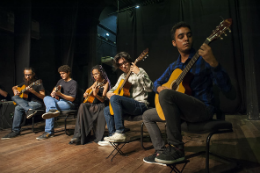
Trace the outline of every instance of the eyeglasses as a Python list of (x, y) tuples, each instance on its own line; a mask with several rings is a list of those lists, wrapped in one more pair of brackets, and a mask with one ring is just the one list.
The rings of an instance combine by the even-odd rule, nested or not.
[(97, 76), (101, 73), (94, 73), (96, 74), (92, 74), (93, 76)]
[(127, 61), (123, 61), (122, 63), (118, 63), (118, 66), (121, 67), (124, 65), (125, 65), (129, 62)]
[(31, 74), (24, 74), (24, 76), (28, 76), (31, 77), (33, 75)]

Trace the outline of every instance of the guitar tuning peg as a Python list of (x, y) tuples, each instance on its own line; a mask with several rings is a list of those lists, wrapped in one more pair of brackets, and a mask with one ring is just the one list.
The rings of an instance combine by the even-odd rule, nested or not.
[(231, 33), (230, 27), (229, 29), (228, 27), (229, 33)]
[(228, 36), (226, 35), (228, 34), (224, 33), (225, 36)]
[(222, 36), (221, 38), (220, 36), (220, 40), (223, 40)]

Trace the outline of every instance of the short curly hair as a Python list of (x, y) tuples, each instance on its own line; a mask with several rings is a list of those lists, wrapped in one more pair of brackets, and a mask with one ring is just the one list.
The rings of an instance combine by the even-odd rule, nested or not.
[(66, 73), (71, 72), (71, 68), (67, 65), (62, 65), (64, 66), (61, 66), (58, 68), (58, 72), (65, 72)]

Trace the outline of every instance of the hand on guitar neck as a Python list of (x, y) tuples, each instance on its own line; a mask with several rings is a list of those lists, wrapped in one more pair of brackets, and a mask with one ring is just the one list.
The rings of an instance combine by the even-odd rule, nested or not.
[(55, 86), (51, 94), (50, 95), (54, 98), (58, 100), (59, 100), (59, 96), (61, 95), (61, 87), (63, 86), (60, 85), (56, 87)]
[(216, 67), (218, 66), (218, 62), (215, 57), (210, 46), (204, 43), (203, 43), (199, 50), (198, 49), (198, 54), (212, 67)]

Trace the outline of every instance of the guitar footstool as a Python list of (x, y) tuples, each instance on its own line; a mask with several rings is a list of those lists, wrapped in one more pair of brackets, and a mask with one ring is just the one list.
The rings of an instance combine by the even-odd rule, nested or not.
[[(114, 142), (109, 142), (114, 148), (114, 150), (109, 154), (110, 155), (105, 158), (107, 159), (111, 156), (112, 156), (111, 161), (112, 162), (114, 157), (119, 153), (121, 155), (125, 155), (123, 156), (127, 155), (121, 151), (123, 150), (120, 150), (126, 145), (124, 144), (129, 143), (129, 141), (125, 141), (127, 142), (120, 142), (112, 143)], [(113, 156), (114, 151), (118, 151), (114, 154)]]
[[(172, 164), (167, 164), (167, 167), (168, 165), (171, 169), (171, 172), (170, 173), (174, 172), (173, 171), (177, 173), (182, 173), (182, 172), (189, 161), (190, 160), (182, 160), (184, 161), (180, 161)], [(176, 167), (177, 164), (184, 164), (181, 170), (180, 170), (177, 168)]]

